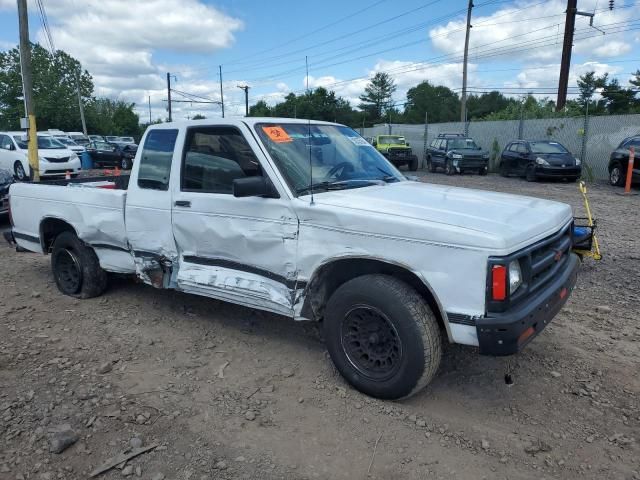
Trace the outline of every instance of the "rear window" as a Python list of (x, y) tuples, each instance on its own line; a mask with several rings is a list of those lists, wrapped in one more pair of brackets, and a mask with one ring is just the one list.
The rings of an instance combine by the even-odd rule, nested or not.
[(160, 129), (150, 131), (146, 137), (141, 156), (138, 175), (138, 186), (145, 189), (168, 190), (172, 158), (178, 133), (178, 129)]

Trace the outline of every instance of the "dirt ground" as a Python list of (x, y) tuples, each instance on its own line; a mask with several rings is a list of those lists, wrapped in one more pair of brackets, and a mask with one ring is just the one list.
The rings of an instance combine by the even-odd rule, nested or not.
[[(479, 356), (473, 347), (447, 346), (439, 375), (425, 391), (404, 402), (384, 402), (365, 397), (346, 384), (332, 366), (316, 324), (303, 323), (199, 297), (158, 290), (122, 278), (112, 279), (108, 292), (100, 298), (81, 301), (59, 295), (50, 272), (48, 257), (15, 251), (3, 243), (0, 248), (0, 479), (83, 479), (106, 460), (133, 447), (159, 445), (98, 477), (103, 478), (186, 479), (544, 479), (640, 479), (640, 253), (638, 249), (640, 196), (622, 197), (612, 186), (591, 186), (590, 201), (598, 218), (604, 258), (601, 262), (585, 261), (572, 299), (547, 329), (518, 356), (504, 359)], [(516, 178), (427, 175), (422, 180), (555, 199), (571, 204), (579, 216), (583, 214), (581, 197), (574, 183), (529, 183)], [(51, 440), (65, 440), (60, 431), (70, 427), (78, 440), (60, 454), (50, 453)], [(505, 384), (506, 373), (512, 374), (513, 385)]]

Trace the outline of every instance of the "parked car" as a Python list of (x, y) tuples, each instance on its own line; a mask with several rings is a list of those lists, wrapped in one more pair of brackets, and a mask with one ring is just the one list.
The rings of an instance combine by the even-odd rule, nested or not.
[[(130, 274), (155, 287), (210, 297), (303, 320), (321, 320), (329, 355), (344, 378), (365, 394), (388, 399), (405, 398), (421, 390), (434, 376), (441, 361), (443, 336), (453, 343), (477, 346), (480, 354), (509, 355), (521, 350), (547, 326), (569, 297), (576, 281), (579, 260), (571, 250), (573, 217), (570, 205), (542, 199), (410, 181), (351, 128), (328, 122), (271, 118), (224, 119), (156, 124), (146, 129), (132, 172), (105, 190), (103, 177), (94, 178), (95, 184), (70, 181), (63, 185), (21, 184), (12, 186), (10, 201), (14, 224), (7, 238), (25, 249), (51, 255), (53, 278), (61, 293), (80, 298), (98, 297), (107, 288), (108, 272)], [(322, 160), (310, 170), (309, 144), (323, 150)]]
[(47, 137), (48, 136), (54, 138), (61, 143), (66, 146), (66, 148), (72, 151), (78, 155), (80, 155), (85, 151), (85, 147), (78, 144), (68, 136), (64, 135), (53, 135), (46, 133), (38, 133), (39, 136)]
[(527, 181), (534, 181), (544, 178), (554, 178), (575, 181), (581, 176), (581, 160), (573, 156), (563, 145), (556, 141), (544, 140), (519, 140), (508, 143), (501, 154), (500, 172), (504, 177), (513, 174), (525, 177)]
[(406, 165), (410, 171), (416, 171), (418, 168), (418, 157), (414, 155), (410, 146), (403, 135), (379, 135), (372, 138), (370, 143), (386, 158), (396, 167)]
[(12, 172), (8, 170), (4, 169), (0, 169), (0, 215), (4, 215), (8, 212), (9, 202), (8, 204), (9, 189), (10, 185), (14, 182), (14, 178)]
[(489, 153), (481, 149), (472, 138), (458, 133), (441, 133), (433, 140), (427, 150), (427, 167), (430, 172), (435, 173), (438, 168), (442, 168), (447, 175), (452, 175), (456, 173), (472, 172), (476, 172), (482, 175), (487, 175), (488, 169)]
[(105, 136), (104, 138), (106, 142), (114, 143), (118, 142), (120, 137), (116, 136)]
[(632, 170), (632, 182), (636, 183), (640, 182), (640, 136), (635, 136), (624, 139), (611, 154), (608, 167), (610, 184), (614, 186), (625, 186), (630, 153), (630, 147), (634, 147), (635, 152), (633, 169)]
[(91, 157), (95, 167), (117, 167), (127, 170), (131, 169), (137, 150), (137, 145), (131, 145), (103, 142), (91, 142), (87, 147), (87, 152)]
[(135, 144), (135, 141), (133, 137), (127, 136), (122, 136), (117, 138), (119, 143), (130, 144)]
[[(63, 176), (68, 172), (73, 176), (77, 176), (81, 169), (81, 163), (77, 154), (70, 150), (54, 137), (38, 135), (37, 139), (39, 159), (39, 172), (41, 177), (56, 176)], [(31, 170), (28, 159), (28, 147), (25, 133), (21, 131), (14, 132), (0, 132), (0, 168), (12, 171), (17, 179), (22, 181), (31, 178)]]
[(90, 142), (102, 142), (106, 141), (103, 135), (88, 135), (88, 138)]
[(68, 132), (69, 137), (75, 142), (79, 145), (86, 147), (86, 146), (90, 141), (90, 139), (85, 135), (81, 132)]

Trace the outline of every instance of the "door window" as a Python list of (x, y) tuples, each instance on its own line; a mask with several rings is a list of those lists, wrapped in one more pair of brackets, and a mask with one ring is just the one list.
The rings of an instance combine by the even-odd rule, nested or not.
[(182, 169), (181, 190), (185, 191), (229, 194), (233, 194), (233, 183), (235, 179), (262, 175), (259, 162), (245, 138), (236, 127), (201, 127), (189, 129), (186, 137)]
[(528, 151), (526, 147), (523, 143), (518, 143), (516, 146), (516, 152), (521, 154), (525, 154), (529, 152)]
[(5, 135), (0, 135), (0, 148), (4, 149), (5, 150), (9, 150), (12, 146), (12, 142), (9, 136)]
[(178, 129), (157, 129), (149, 132), (145, 140), (139, 166), (138, 177), (138, 186), (143, 189), (168, 190), (172, 158), (178, 133)]

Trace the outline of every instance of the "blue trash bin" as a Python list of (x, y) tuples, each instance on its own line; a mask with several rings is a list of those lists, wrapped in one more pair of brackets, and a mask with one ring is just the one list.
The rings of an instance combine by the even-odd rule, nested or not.
[(83, 170), (88, 170), (93, 169), (93, 161), (89, 153), (85, 151), (86, 152), (82, 152), (81, 157), (81, 166)]

